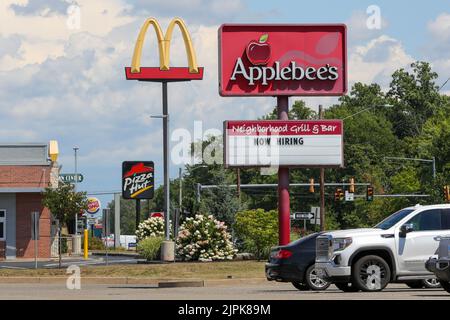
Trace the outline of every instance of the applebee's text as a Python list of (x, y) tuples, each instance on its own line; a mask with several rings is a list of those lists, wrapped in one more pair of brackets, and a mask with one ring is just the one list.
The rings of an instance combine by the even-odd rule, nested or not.
[(275, 62), (273, 67), (267, 67), (253, 66), (246, 69), (241, 58), (238, 58), (231, 77), (230, 80), (236, 80), (238, 75), (240, 75), (249, 81), (249, 85), (254, 85), (256, 80), (257, 81), (261, 80), (261, 85), (268, 85), (268, 81), (275, 80), (279, 81), (280, 80), (286, 81), (293, 80), (297, 80), (299, 81), (304, 79), (312, 81), (317, 80), (325, 81), (326, 80), (334, 81), (338, 79), (338, 68), (335, 66), (331, 66), (328, 64), (319, 68), (311, 67), (304, 68), (300, 66), (297, 66), (295, 61), (291, 61), (288, 67), (281, 68), (279, 60)]

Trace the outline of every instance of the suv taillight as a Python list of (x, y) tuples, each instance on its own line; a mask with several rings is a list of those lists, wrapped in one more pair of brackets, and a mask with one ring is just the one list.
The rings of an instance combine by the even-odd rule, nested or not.
[(292, 252), (288, 250), (283, 249), (279, 251), (278, 251), (276, 255), (275, 256), (276, 259), (286, 259), (292, 256)]

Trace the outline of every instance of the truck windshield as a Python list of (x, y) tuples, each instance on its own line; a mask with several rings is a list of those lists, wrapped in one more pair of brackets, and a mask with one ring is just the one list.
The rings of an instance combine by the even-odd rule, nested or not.
[(394, 213), (375, 226), (375, 228), (379, 228), (381, 229), (386, 230), (390, 228), (405, 217), (410, 213), (414, 211), (413, 209), (404, 209)]

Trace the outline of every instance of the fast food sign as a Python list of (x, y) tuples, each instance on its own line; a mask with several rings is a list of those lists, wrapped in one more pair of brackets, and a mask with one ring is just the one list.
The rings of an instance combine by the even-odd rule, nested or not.
[(224, 121), (224, 128), (224, 162), (226, 167), (264, 167), (273, 166), (306, 167), (342, 167), (344, 163), (343, 156), (343, 129), (342, 120), (276, 120), (252, 121)]
[(152, 199), (154, 195), (154, 163), (150, 161), (126, 161), (122, 163), (122, 197), (125, 199)]
[(88, 200), (88, 209), (86, 210), (89, 214), (93, 215), (97, 213), (100, 209), (101, 208), (101, 204), (100, 200), (94, 197), (90, 197), (86, 200)]
[(219, 29), (219, 92), (221, 96), (278, 96), (282, 95), (295, 96), (336, 96), (346, 94), (347, 88), (346, 29), (345, 24), (307, 25), (261, 25), (239, 24), (224, 24)]

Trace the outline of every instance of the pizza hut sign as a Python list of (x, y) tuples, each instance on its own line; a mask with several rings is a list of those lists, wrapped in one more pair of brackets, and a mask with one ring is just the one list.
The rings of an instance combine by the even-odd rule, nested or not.
[(122, 197), (125, 199), (152, 199), (154, 195), (154, 163), (150, 161), (126, 161), (122, 163)]
[(289, 95), (294, 96), (323, 95), (344, 95), (347, 89), (346, 32), (346, 25), (237, 25), (231, 24), (222, 26), (219, 30), (219, 93), (223, 96), (267, 96)]

